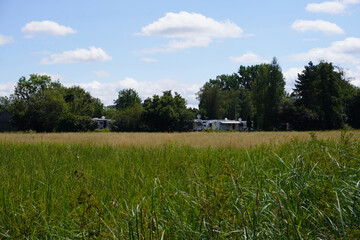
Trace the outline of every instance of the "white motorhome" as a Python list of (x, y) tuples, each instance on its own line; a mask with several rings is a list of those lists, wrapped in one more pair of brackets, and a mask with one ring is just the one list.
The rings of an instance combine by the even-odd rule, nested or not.
[(98, 129), (110, 128), (111, 126), (111, 120), (109, 119), (105, 119), (104, 115), (102, 118), (94, 118), (91, 120), (97, 121), (98, 125)]
[(195, 120), (194, 131), (199, 131), (208, 129), (215, 130), (222, 130), (227, 131), (231, 130), (240, 131), (248, 131), (247, 124), (247, 122), (240, 119), (238, 120), (229, 120), (226, 118), (223, 120), (205, 120), (197, 119)]

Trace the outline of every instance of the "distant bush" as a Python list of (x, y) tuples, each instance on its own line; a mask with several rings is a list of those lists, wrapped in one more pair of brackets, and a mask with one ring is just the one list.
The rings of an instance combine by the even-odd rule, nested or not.
[(94, 121), (89, 117), (83, 116), (78, 116), (71, 113), (67, 113), (65, 114), (64, 114), (60, 117), (58, 126), (57, 131), (64, 132), (77, 132), (94, 131), (98, 126), (98, 122)]

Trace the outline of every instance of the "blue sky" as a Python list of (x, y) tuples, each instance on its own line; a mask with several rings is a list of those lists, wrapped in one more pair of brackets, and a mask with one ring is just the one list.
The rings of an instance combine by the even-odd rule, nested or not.
[(34, 73), (50, 75), (53, 80), (58, 80), (66, 86), (79, 85), (96, 97), (100, 98), (105, 105), (112, 104), (119, 90), (126, 88), (134, 88), (143, 99), (166, 90), (178, 91), (187, 101), (189, 106), (197, 106), (196, 93), (205, 82), (221, 74), (231, 74), (237, 71), (240, 65), (252, 65), (270, 61), (275, 56), (278, 60), (286, 80), (286, 90), (290, 92), (297, 75), (310, 60), (317, 64), (319, 60), (330, 61), (346, 70), (348, 76), (353, 84), (360, 87), (360, 0), (301, 1), (277, 0), (273, 1), (261, 0), (248, 1), (238, 0), (217, 1), (213, 0), (151, 1), (79, 0), (75, 1), (0, 0), (0, 96), (10, 96), (19, 78)]

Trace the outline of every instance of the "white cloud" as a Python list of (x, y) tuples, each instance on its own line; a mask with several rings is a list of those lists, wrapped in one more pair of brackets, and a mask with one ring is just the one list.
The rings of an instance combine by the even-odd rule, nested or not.
[(247, 64), (260, 63), (267, 63), (270, 61), (268, 60), (262, 59), (262, 58), (252, 52), (248, 52), (244, 54), (244, 55), (236, 57), (232, 56), (231, 55), (230, 60), (234, 62)]
[(349, 37), (342, 41), (337, 41), (332, 43), (329, 47), (325, 48), (314, 48), (307, 52), (303, 53), (295, 54), (291, 56), (292, 60), (297, 61), (307, 61), (324, 60), (333, 62), (338, 63), (346, 63), (354, 65), (360, 64), (360, 57), (359, 59), (360, 51), (360, 38)]
[(314, 31), (318, 32), (319, 31), (329, 35), (336, 34), (343, 34), (344, 32), (342, 28), (333, 23), (321, 20), (309, 21), (311, 20), (297, 20), (292, 24), (292, 28), (300, 32)]
[(67, 79), (61, 75), (60, 74), (56, 74), (41, 72), (43, 73), (36, 73), (39, 75), (46, 75), (52, 78), (50, 79), (53, 81), (61, 81), (59, 82), (67, 81)]
[(332, 14), (336, 14), (344, 12), (345, 8), (345, 5), (339, 2), (324, 2), (320, 3), (311, 3), (307, 5), (306, 10), (310, 12), (323, 12)]
[(99, 71), (94, 71), (94, 73), (97, 77), (102, 78), (107, 78), (111, 76), (110, 73), (109, 73), (105, 71), (101, 71), (103, 70)]
[(16, 85), (16, 83), (12, 82), (6, 82), (4, 83), (0, 83), (0, 96), (9, 96), (14, 93), (14, 89)]
[(349, 70), (346, 71), (346, 78), (347, 76), (350, 80), (350, 83), (358, 87), (360, 87), (360, 66), (357, 66), (355, 71)]
[(143, 53), (172, 52), (193, 47), (206, 47), (211, 43), (213, 39), (220, 38), (236, 38), (243, 37), (243, 30), (238, 26), (228, 20), (223, 22), (219, 22), (213, 19), (197, 13), (190, 13), (183, 11), (178, 13), (168, 13), (162, 18), (142, 28), (140, 35), (149, 36), (159, 36), (175, 40), (171, 41), (165, 46), (148, 49), (141, 51)]
[(64, 36), (68, 34), (72, 34), (76, 33), (76, 31), (70, 27), (64, 26), (59, 24), (55, 22), (46, 20), (47, 21), (33, 21), (28, 23), (22, 28), (22, 32), (26, 33), (25, 37), (27, 38), (31, 38), (37, 35), (47, 35), (60, 36)]
[(79, 49), (67, 51), (62, 52), (64, 53), (56, 54), (52, 54), (48, 57), (43, 59), (42, 60), (40, 64), (42, 65), (59, 64), (64, 64), (81, 62), (85, 62), (89, 63), (94, 62), (101, 62), (108, 61), (112, 60), (112, 57), (107, 54), (103, 49), (92, 46), (88, 49), (90, 50), (84, 49)]
[(295, 82), (299, 76), (297, 75), (303, 71), (303, 68), (297, 67), (295, 68), (291, 68), (284, 72), (283, 73), (286, 83), (285, 88), (286, 92), (290, 93), (292, 92), (294, 87), (295, 87)]
[(166, 79), (160, 80), (154, 82), (146, 81), (138, 81), (132, 78), (126, 78), (116, 82), (109, 82), (101, 83), (98, 81), (94, 81), (89, 83), (85, 83), (75, 84), (82, 87), (86, 90), (90, 92), (93, 96), (99, 98), (106, 105), (111, 105), (118, 95), (118, 92), (122, 89), (128, 88), (132, 88), (138, 92), (142, 100), (144, 100), (149, 97), (151, 97), (155, 94), (162, 95), (162, 92), (168, 90), (172, 90), (173, 93), (177, 92), (183, 97), (187, 100), (188, 106), (197, 107), (198, 103), (195, 93), (199, 91), (201, 85), (193, 83), (191, 84), (181, 83), (178, 81), (170, 79)]
[(9, 43), (13, 42), (13, 38), (11, 37), (5, 36), (0, 34), (0, 46), (3, 45), (5, 45)]
[(158, 62), (158, 60), (152, 58), (148, 58), (144, 57), (145, 58), (141, 58), (141, 61), (147, 62), (151, 63)]
[(310, 12), (326, 13), (333, 14), (337, 14), (344, 13), (348, 6), (352, 4), (359, 4), (360, 2), (359, 0), (345, 0), (341, 1), (327, 1), (320, 3), (311, 3), (306, 6), (306, 10)]

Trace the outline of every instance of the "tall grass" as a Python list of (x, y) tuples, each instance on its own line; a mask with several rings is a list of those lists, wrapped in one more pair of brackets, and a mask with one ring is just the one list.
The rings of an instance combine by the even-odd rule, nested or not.
[[(45, 142), (65, 144), (74, 144), (95, 145), (97, 146), (106, 145), (122, 147), (145, 147), (160, 146), (165, 144), (174, 143), (181, 145), (187, 145), (197, 147), (228, 147), (237, 148), (252, 147), (264, 144), (271, 144), (275, 145), (289, 142), (293, 140), (309, 140), (310, 136), (308, 132), (201, 132), (179, 133), (102, 133), (98, 132), (78, 133), (0, 133), (0, 143), (14, 143), (21, 144)], [(341, 131), (322, 131), (313, 133), (320, 139), (325, 140), (329, 139), (336, 140), (341, 137)], [(353, 140), (360, 140), (360, 130), (352, 130)]]
[(106, 145), (98, 146), (79, 144), (38, 143), (28, 144), (1, 143), (0, 148), (0, 239), (168, 239), (356, 239), (360, 237), (360, 142), (351, 140), (345, 135), (339, 140), (318, 140), (314, 134), (311, 140), (303, 141), (294, 140), (277, 146), (269, 145), (241, 149), (231, 148), (192, 147), (175, 143), (150, 147), (117, 147)]

